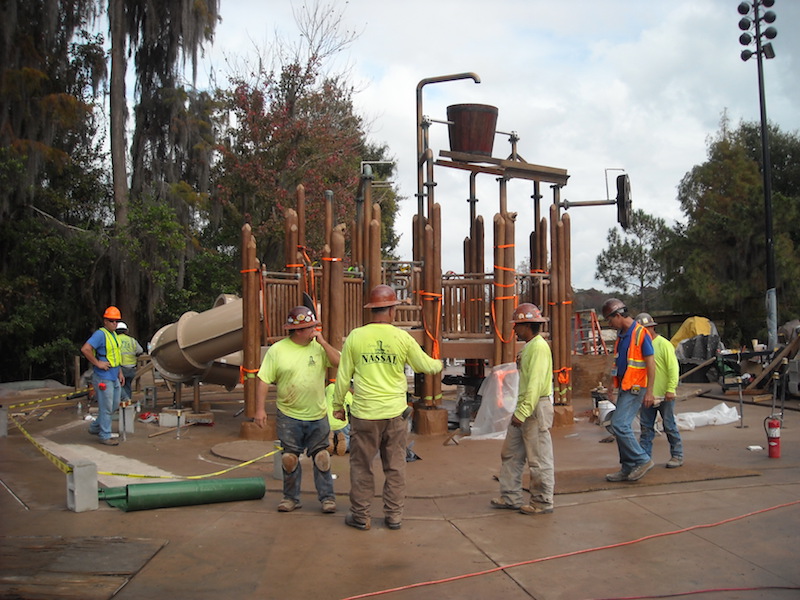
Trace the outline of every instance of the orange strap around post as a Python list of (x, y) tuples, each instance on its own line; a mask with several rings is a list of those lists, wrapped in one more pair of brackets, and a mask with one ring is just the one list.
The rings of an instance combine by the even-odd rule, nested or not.
[(558, 383), (564, 385), (570, 384), (570, 372), (572, 369), (567, 367), (563, 367), (560, 369), (552, 371), (556, 374)]
[[(432, 301), (437, 302), (436, 321), (434, 332), (438, 332), (440, 327), (442, 295), (430, 292), (420, 291), (420, 295), (424, 301)], [(425, 310), (422, 311), (423, 321), (423, 325), (426, 336), (433, 342), (432, 358), (437, 359), (441, 358), (438, 336), (434, 335), (431, 335), (428, 325), (425, 320)]]
[(240, 366), (240, 378), (239, 383), (242, 384), (245, 382), (245, 379), (251, 379), (255, 378), (257, 373), (258, 373), (259, 369), (251, 370), (253, 369), (247, 369), (243, 366)]
[(511, 299), (516, 300), (516, 295), (512, 296), (507, 296), (495, 297), (491, 305), (491, 313), (493, 326), (498, 337), (503, 343), (510, 343), (513, 339), (513, 335), (508, 339), (503, 338), (501, 330), (498, 329), (496, 318), (495, 306), (494, 301)]

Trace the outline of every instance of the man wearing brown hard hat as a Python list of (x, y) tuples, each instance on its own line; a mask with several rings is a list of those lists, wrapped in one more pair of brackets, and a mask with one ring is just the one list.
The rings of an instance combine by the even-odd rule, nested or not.
[[(517, 358), (519, 377), (517, 401), (501, 452), (502, 463), (499, 479), (501, 496), (490, 501), (491, 507), (503, 509), (516, 509), (527, 516), (553, 513), (554, 477), (554, 462), (552, 442), (550, 433), (554, 416), (553, 397), (553, 369), (551, 348), (540, 334), (541, 324), (548, 321), (534, 304), (522, 303), (513, 311), (512, 320), (517, 340), (526, 343)], [(526, 461), (530, 472), (530, 502), (523, 505), (522, 477)]]
[(333, 415), (340, 420), (344, 419), (343, 401), (353, 379), (353, 399), (350, 408), (351, 441), (350, 450), (350, 494), (351, 508), (345, 519), (345, 525), (367, 531), (371, 526), (370, 508), (374, 491), (373, 459), (379, 452), (385, 478), (382, 496), (386, 527), (393, 530), (400, 529), (404, 510), (407, 424), (403, 416), (407, 408), (408, 381), (405, 372), (406, 363), (417, 372), (435, 374), (441, 372), (443, 366), (441, 361), (428, 356), (409, 333), (393, 325), (397, 306), (401, 304), (391, 286), (379, 285), (371, 290), (368, 303), (363, 307), (371, 309), (371, 322), (350, 332), (343, 345), (334, 391), (333, 404)]
[(631, 317), (625, 304), (617, 298), (609, 298), (603, 303), (601, 311), (604, 319), (618, 331), (614, 354), (613, 377), (613, 392), (617, 392), (616, 407), (612, 414), (610, 428), (616, 439), (619, 453), (620, 471), (606, 475), (607, 481), (638, 481), (655, 465), (648, 453), (642, 448), (633, 431), (632, 424), (641, 407), (650, 407), (654, 404), (653, 387), (656, 373), (653, 347), (651, 339), (646, 330)]

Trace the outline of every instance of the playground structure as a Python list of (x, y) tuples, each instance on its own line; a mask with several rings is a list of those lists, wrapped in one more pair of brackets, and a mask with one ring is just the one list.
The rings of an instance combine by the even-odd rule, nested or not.
[[(422, 114), (422, 89), (427, 84), (471, 78), (478, 84), (481, 79), (472, 72), (420, 80), (417, 89), (417, 213), (413, 219), (413, 261), (381, 261), (381, 232), (380, 205), (372, 202), (373, 178), (370, 165), (363, 166), (357, 194), (355, 217), (348, 230), (344, 223), (334, 223), (333, 192), (325, 192), (325, 240), (320, 267), (310, 265), (305, 242), (305, 190), (301, 184), (296, 191), (296, 208), (285, 210), (285, 270), (268, 273), (257, 260), (255, 242), (249, 223), (242, 227), (242, 297), (221, 295), (209, 311), (185, 313), (179, 320), (160, 329), (151, 340), (151, 360), (166, 379), (179, 384), (207, 382), (232, 388), (243, 380), (246, 417), (253, 417), (255, 402), (255, 378), (266, 346), (283, 337), (282, 321), (293, 306), (305, 304), (317, 312), (328, 342), (340, 349), (348, 332), (369, 320), (369, 311), (362, 308), (371, 288), (382, 283), (392, 286), (403, 303), (398, 309), (395, 324), (409, 331), (430, 356), (464, 364), (464, 375), (450, 380), (476, 387), (485, 375), (485, 368), (515, 361), (518, 348), (510, 319), (515, 306), (522, 302), (533, 302), (551, 320), (542, 328), (552, 347), (554, 362), (554, 396), (557, 425), (572, 424), (571, 389), (573, 338), (571, 301), (570, 220), (559, 194), (568, 179), (567, 170), (528, 163), (517, 153), (518, 134), (508, 133), (512, 151), (506, 160), (492, 157), (496, 125), (498, 108), (472, 104), (453, 105), (447, 108), (447, 122), (451, 150), (441, 150), (437, 159), (429, 145), (429, 126), (435, 121)], [(442, 210), (435, 197), (437, 166), (469, 172), (470, 229), (463, 245), (464, 273), (441, 273)], [(511, 178), (532, 181), (534, 218), (529, 239), (530, 272), (517, 273), (514, 242), (517, 213), (508, 211), (508, 182)], [(442, 381), (439, 377), (414, 376), (414, 424), (418, 433), (447, 433), (447, 411), (442, 408)], [(493, 267), (488, 274), (484, 266), (484, 220), (476, 214), (476, 178), (483, 173), (498, 180), (498, 209), (493, 218)], [(275, 439), (269, 420), (266, 432), (248, 421), (242, 424), (242, 438)], [(550, 184), (553, 193), (548, 219), (540, 213), (541, 184)], [(615, 201), (606, 201), (629, 209), (626, 175)], [(199, 394), (195, 392), (194, 412), (199, 412)], [(345, 255), (346, 237), (349, 233), (350, 257)], [(175, 404), (181, 407), (179, 385)]]

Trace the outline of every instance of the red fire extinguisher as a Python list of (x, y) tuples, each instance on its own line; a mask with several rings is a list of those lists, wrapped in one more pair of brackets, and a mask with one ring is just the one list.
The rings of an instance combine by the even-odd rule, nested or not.
[(764, 425), (767, 434), (768, 452), (769, 458), (780, 458), (780, 436), (781, 422), (780, 418), (774, 415), (765, 418)]

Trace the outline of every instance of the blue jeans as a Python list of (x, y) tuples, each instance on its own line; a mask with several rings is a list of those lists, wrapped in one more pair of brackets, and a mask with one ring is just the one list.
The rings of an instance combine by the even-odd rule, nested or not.
[(611, 417), (611, 429), (616, 438), (622, 472), (631, 472), (636, 466), (646, 463), (650, 460), (650, 456), (642, 447), (636, 438), (632, 428), (633, 421), (640, 409), (645, 390), (643, 388), (637, 393), (627, 390), (619, 390), (616, 407)]
[[(276, 424), (277, 434), (283, 449), (282, 454), (291, 453), (299, 457), (305, 450), (312, 459), (319, 452), (327, 449), (330, 427), (327, 416), (315, 421), (304, 421), (292, 418), (278, 410)], [(296, 501), (300, 500), (302, 473), (302, 468), (299, 460), (294, 471), (288, 472), (283, 467), (283, 496)], [(335, 500), (331, 471), (320, 471), (312, 460), (315, 485), (320, 502), (328, 499)]]
[(652, 456), (652, 443), (655, 436), (655, 423), (658, 412), (662, 415), (664, 430), (670, 445), (670, 452), (672, 457), (683, 458), (682, 440), (676, 423), (674, 410), (675, 404), (674, 400), (670, 401), (663, 401), (656, 407), (642, 407), (640, 410), (640, 421), (641, 425), (640, 444), (645, 452)]
[(121, 398), (124, 400), (132, 398), (132, 392), (131, 385), (134, 378), (137, 370), (135, 366), (128, 367), (123, 365), (121, 368), (125, 381), (124, 385), (122, 387), (122, 393)]
[[(89, 426), (89, 432), (93, 434), (97, 434), (102, 441), (111, 437), (111, 431), (112, 415), (119, 409), (121, 390), (121, 386), (118, 379), (101, 379), (94, 374), (92, 380), (95, 396), (98, 406), (98, 418)], [(100, 383), (105, 384), (105, 390), (100, 389)]]

